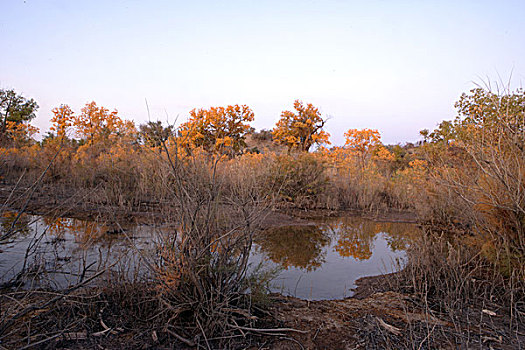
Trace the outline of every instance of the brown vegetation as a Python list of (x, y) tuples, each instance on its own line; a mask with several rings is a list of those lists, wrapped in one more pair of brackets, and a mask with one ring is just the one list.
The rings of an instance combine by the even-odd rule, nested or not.
[[(29, 118), (12, 121), (8, 139), (0, 150), (0, 176), (3, 184), (14, 190), (7, 193), (2, 211), (13, 206), (24, 212), (38, 188), (45, 188), (56, 198), (71, 197), (72, 189), (83, 194), (84, 205), (105, 206), (127, 213), (152, 210), (179, 227), (163, 237), (156, 256), (143, 260), (151, 273), (146, 281), (120, 281), (106, 288), (89, 285), (91, 278), (106, 270), (90, 271), (65, 291), (24, 290), (19, 275), (1, 295), (0, 346), (54, 346), (80, 339), (94, 346), (98, 334), (133, 334), (133, 341), (147, 333), (147, 344), (176, 342), (187, 347), (224, 347), (247, 346), (246, 334), (297, 334), (292, 343), (304, 342), (310, 346), (324, 346), (315, 339), (323, 336), (332, 319), (325, 312), (319, 322), (327, 327), (318, 329), (313, 337), (289, 328), (311, 326), (311, 321), (295, 324), (278, 309), (272, 318), (256, 304), (266, 278), (251, 278), (247, 271), (247, 259), (260, 217), (269, 209), (292, 210), (361, 210), (372, 214), (392, 209), (416, 212), (424, 234), (409, 248), (407, 264), (401, 272), (384, 280), (379, 290), (395, 290), (368, 300), (371, 304), (387, 296), (396, 296), (397, 317), (388, 316), (384, 306), (371, 305), (368, 313), (354, 310), (353, 302), (330, 305), (344, 315), (338, 322), (360, 327), (351, 344), (373, 348), (406, 348), (522, 346), (525, 320), (525, 95), (523, 91), (496, 93), (477, 88), (457, 101), (458, 117), (454, 122), (442, 122), (434, 132), (422, 131), (426, 141), (419, 146), (383, 146), (378, 130), (348, 130), (344, 147), (323, 148), (329, 136), (322, 130), (325, 121), (315, 107), (295, 101), (296, 113), (284, 111), (274, 132), (253, 132), (248, 126), (254, 115), (247, 106), (231, 106), (191, 111), (191, 119), (178, 130), (152, 122), (138, 127), (92, 102), (77, 115), (66, 105), (53, 110), (53, 132), (40, 143), (30, 138)], [(0, 243), (13, 237), (17, 219), (0, 237)], [(108, 310), (123, 319), (107, 322)], [(362, 323), (347, 321), (354, 313)], [(285, 146), (269, 147), (271, 141)], [(307, 151), (316, 144), (320, 146), (313, 152)], [(355, 246), (364, 257), (368, 253)], [(408, 302), (401, 294), (412, 296)], [(316, 233), (305, 229), (305, 235)], [(270, 328), (280, 322), (282, 327)]]

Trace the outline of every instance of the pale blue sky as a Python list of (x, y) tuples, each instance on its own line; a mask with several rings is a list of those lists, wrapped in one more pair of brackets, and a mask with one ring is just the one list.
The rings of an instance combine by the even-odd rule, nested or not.
[(149, 101), (152, 119), (185, 118), (190, 109), (239, 103), (248, 105), (255, 111), (255, 128), (272, 128), (283, 110), (292, 108), (295, 98), (312, 103), (331, 118), (326, 127), (334, 143), (341, 145), (344, 131), (350, 128), (378, 128), (387, 144), (418, 140), (418, 131), (455, 116), (453, 105), (461, 93), (488, 78), (507, 80), (512, 72), (514, 87), (525, 82), (525, 1), (186, 1), (32, 1), (0, 0), (0, 88), (14, 88), (26, 96), (35, 98), (41, 106), (35, 124), (45, 131), (48, 127), (52, 108), (66, 102), (77, 112), (88, 101), (94, 100), (100, 105), (117, 109), (123, 117), (142, 123), (148, 119), (144, 99)]

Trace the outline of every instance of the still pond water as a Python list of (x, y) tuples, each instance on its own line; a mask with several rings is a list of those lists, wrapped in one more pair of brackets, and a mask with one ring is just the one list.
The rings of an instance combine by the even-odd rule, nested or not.
[[(252, 268), (261, 264), (266, 269), (275, 271), (276, 277), (270, 284), (271, 291), (310, 300), (339, 299), (351, 296), (357, 278), (391, 272), (403, 265), (406, 247), (417, 232), (415, 224), (375, 222), (355, 217), (343, 217), (318, 221), (314, 224), (273, 228), (265, 231), (256, 238), (250, 258)], [(0, 284), (10, 280), (22, 269), (35, 271), (35, 279), (26, 281), (27, 286), (40, 283), (36, 276), (43, 274), (47, 281), (52, 281), (50, 287), (61, 288), (76, 282), (87, 270), (95, 270), (101, 267), (111, 265), (113, 270), (129, 277), (147, 274), (147, 269), (142, 260), (154, 255), (156, 244), (163, 233), (169, 232), (170, 228), (142, 225), (124, 227), (126, 234), (118, 233), (119, 229), (103, 223), (66, 218), (53, 219), (32, 215), (24, 215), (16, 226), (17, 234), (9, 240), (0, 242)], [(1, 220), (1, 230), (5, 231), (10, 227), (15, 214), (5, 213)]]

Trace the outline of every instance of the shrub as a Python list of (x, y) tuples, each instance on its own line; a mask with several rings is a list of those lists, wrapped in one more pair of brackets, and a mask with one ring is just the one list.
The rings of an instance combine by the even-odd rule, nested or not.
[(301, 208), (312, 208), (316, 207), (321, 196), (327, 188), (328, 179), (324, 162), (314, 155), (305, 153), (290, 155), (284, 155), (276, 157), (275, 162), (270, 173), (270, 182), (275, 183), (281, 200), (285, 202), (291, 203), (295, 206)]

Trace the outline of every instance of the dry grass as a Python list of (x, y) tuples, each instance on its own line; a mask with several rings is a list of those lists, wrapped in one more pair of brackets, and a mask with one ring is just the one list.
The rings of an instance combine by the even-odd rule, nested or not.
[(440, 327), (422, 328), (417, 324), (411, 325), (409, 337), (403, 336), (404, 348), (434, 348), (444, 341), (449, 348), (469, 348), (476, 347), (485, 348), (496, 345), (505, 348), (518, 348), (525, 345), (525, 284), (523, 279), (517, 276), (507, 277), (491, 262), (482, 256), (478, 250), (467, 245), (455, 235), (427, 231), (419, 240), (413, 242), (408, 254), (408, 262), (402, 271), (388, 278), (391, 289), (410, 295), (417, 308), (424, 310), (428, 318), (446, 321), (451, 326), (446, 328)]

